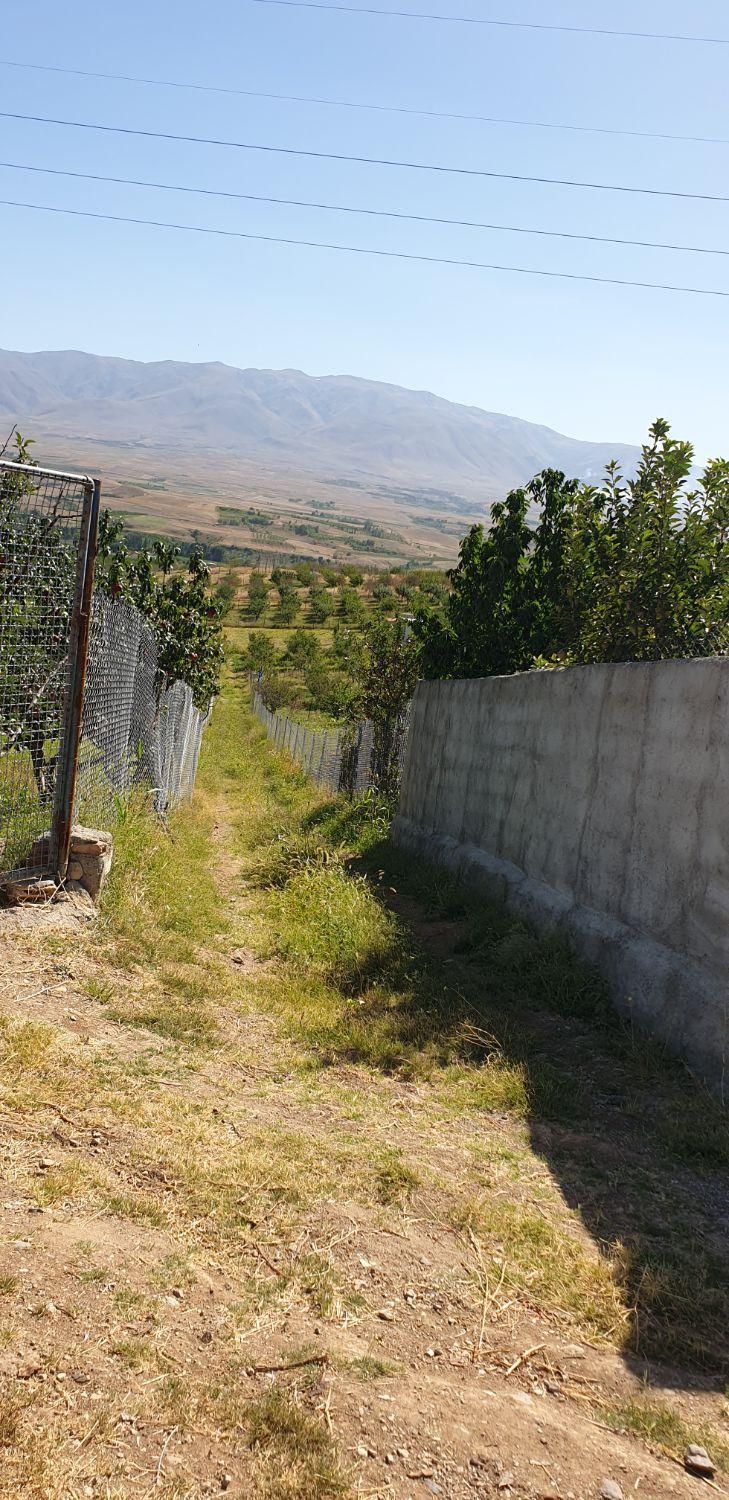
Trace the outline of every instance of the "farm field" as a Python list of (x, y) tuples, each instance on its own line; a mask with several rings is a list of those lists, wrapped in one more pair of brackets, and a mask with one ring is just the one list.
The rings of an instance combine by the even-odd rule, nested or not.
[(466, 497), (418, 489), (409, 492), (385, 481), (314, 476), (214, 455), (177, 454), (95, 443), (67, 445), (57, 438), (37, 447), (36, 458), (50, 465), (78, 468), (82, 452), (85, 467), (102, 475), (104, 504), (123, 517), (130, 530), (138, 529), (182, 541), (203, 540), (206, 544), (248, 551), (248, 561), (264, 567), (296, 557), (316, 558), (382, 568), (409, 562), (424, 567), (449, 565), (456, 559), (459, 540), (473, 520), (485, 518), (489, 504), (474, 491)]

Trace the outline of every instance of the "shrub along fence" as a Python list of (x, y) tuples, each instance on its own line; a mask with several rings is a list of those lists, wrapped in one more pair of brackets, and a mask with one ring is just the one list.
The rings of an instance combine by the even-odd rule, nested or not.
[(194, 707), (191, 690), (181, 682), (169, 682), (159, 670), (154, 632), (135, 606), (92, 594), (100, 495), (98, 480), (0, 460), (0, 880), (31, 880), (44, 873), (65, 879), (73, 818), (94, 822), (111, 820), (117, 800), (139, 782), (151, 787), (159, 812), (191, 792), (205, 716)]

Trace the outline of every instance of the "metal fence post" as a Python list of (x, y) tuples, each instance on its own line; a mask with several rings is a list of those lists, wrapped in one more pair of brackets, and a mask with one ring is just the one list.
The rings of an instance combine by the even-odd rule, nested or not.
[(85, 491), (81, 538), (79, 549), (75, 594), (70, 626), (68, 690), (65, 703), (58, 762), (49, 854), (50, 866), (58, 881), (65, 879), (68, 863), (82, 721), (84, 690), (88, 657), (94, 568), (96, 558), (101, 485), (99, 479), (88, 483)]

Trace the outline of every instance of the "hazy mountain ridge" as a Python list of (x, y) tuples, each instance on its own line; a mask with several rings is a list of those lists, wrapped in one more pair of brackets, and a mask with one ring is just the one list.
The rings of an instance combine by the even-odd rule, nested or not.
[(141, 362), (69, 351), (26, 353), (0, 351), (0, 420), (43, 441), (50, 438), (129, 443), (153, 449), (209, 451), (296, 466), (320, 473), (365, 474), (411, 482), (482, 487), (484, 495), (501, 493), (548, 465), (582, 478), (598, 478), (609, 458), (616, 458), (632, 471), (638, 450), (627, 444), (580, 441), (525, 420), (453, 403), (432, 394), (349, 376), (311, 377), (294, 370), (239, 369), (219, 363)]

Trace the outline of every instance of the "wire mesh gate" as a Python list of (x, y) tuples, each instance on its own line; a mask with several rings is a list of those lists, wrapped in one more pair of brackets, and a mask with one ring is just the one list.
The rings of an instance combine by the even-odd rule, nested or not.
[[(61, 880), (67, 868), (80, 733), (100, 492), (98, 480), (0, 460), (0, 873), (25, 880), (48, 871)], [(44, 846), (38, 845), (39, 836), (46, 835)]]

